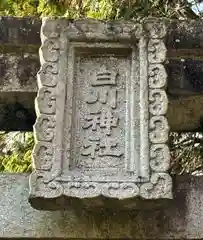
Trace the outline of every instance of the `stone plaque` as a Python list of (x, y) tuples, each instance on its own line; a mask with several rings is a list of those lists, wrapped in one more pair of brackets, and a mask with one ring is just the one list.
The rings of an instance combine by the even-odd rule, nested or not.
[(105, 22), (93, 20), (84, 20), (70, 21), (63, 19), (44, 18), (42, 23), (41, 34), (42, 45), (40, 49), (41, 68), (37, 76), (39, 89), (36, 104), (37, 119), (34, 129), (36, 143), (33, 152), (33, 160), (34, 170), (30, 178), (30, 202), (35, 207), (35, 199), (83, 198), (92, 198), (103, 196), (108, 198), (125, 199), (139, 197), (146, 199), (172, 198), (172, 181), (167, 172), (170, 162), (169, 150), (167, 144), (169, 127), (165, 115), (167, 111), (168, 100), (165, 90), (167, 78), (163, 63), (166, 55), (166, 49), (163, 41), (166, 31), (164, 23), (154, 19), (149, 19), (140, 23), (133, 21), (111, 21)]

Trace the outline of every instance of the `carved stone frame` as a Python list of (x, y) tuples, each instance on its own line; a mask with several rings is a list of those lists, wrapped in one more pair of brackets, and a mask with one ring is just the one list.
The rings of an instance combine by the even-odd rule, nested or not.
[[(136, 197), (140, 197), (144, 199), (158, 199), (163, 198), (168, 199), (172, 199), (172, 182), (171, 178), (167, 172), (170, 164), (170, 156), (167, 144), (169, 127), (165, 115), (167, 111), (168, 100), (165, 90), (167, 80), (167, 76), (163, 64), (166, 59), (166, 49), (164, 43), (164, 37), (166, 33), (166, 27), (163, 21), (155, 19), (148, 19), (140, 23), (133, 21), (111, 21), (105, 22), (94, 20), (78, 20), (72, 22), (64, 19), (44, 18), (42, 22), (41, 33), (42, 45), (40, 49), (40, 56), (41, 68), (37, 76), (39, 90), (36, 100), (36, 105), (37, 119), (34, 127), (35, 145), (33, 152), (33, 160), (34, 170), (30, 177), (30, 194), (29, 201), (36, 208), (35, 199), (53, 199), (65, 197), (87, 198), (101, 196), (122, 199)], [(94, 44), (94, 42), (114, 44), (115, 43), (124, 43), (132, 44), (138, 41), (140, 60), (140, 123), (141, 140), (140, 161), (140, 175), (145, 181), (125, 183), (119, 181), (110, 183), (82, 182), (64, 181), (62, 174), (62, 160), (65, 154), (66, 159), (70, 159), (71, 139), (71, 130), (72, 108), (71, 104), (73, 96), (72, 90), (66, 97), (66, 88), (71, 88), (71, 82), (66, 79), (73, 77), (73, 67), (74, 49), (71, 43), (78, 43)], [(68, 123), (65, 134), (63, 131), (64, 121), (63, 123), (64, 115), (69, 116)], [(66, 139), (66, 151), (64, 151), (63, 140), (64, 136)], [(108, 192), (109, 188), (114, 188), (114, 194)], [(125, 193), (125, 188), (131, 188), (130, 193)], [(70, 103), (69, 107), (66, 106), (66, 101)], [(133, 140), (133, 134), (128, 137)], [(89, 188), (94, 189), (94, 191), (88, 191)], [(46, 206), (39, 207), (46, 209)], [(134, 124), (131, 118), (131, 124)], [(80, 188), (80, 194), (77, 193)], [(129, 151), (133, 151), (132, 147)]]

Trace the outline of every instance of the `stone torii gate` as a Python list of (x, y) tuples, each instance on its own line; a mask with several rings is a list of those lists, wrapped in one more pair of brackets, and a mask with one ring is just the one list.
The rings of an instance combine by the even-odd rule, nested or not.
[[(0, 179), (2, 194), (0, 215), (1, 237), (19, 237), (92, 238), (146, 238), (167, 239), (192, 238), (199, 239), (203, 237), (202, 227), (203, 223), (202, 204), (202, 177), (174, 177), (173, 182), (174, 190), (173, 194), (174, 199), (165, 202), (166, 206), (161, 209), (157, 208), (152, 211), (141, 210), (138, 205), (137, 211), (116, 209), (108, 210), (100, 208), (93, 211), (84, 209), (84, 205), (77, 202), (75, 207), (66, 207), (66, 211), (42, 212), (33, 209), (28, 202), (28, 176), (24, 174), (2, 174)], [(0, 25), (1, 39), (0, 37), (2, 55), (0, 59), (1, 93), (0, 99), (1, 109), (0, 122), (1, 130), (15, 131), (13, 130), (31, 131), (35, 120), (34, 99), (37, 93), (36, 74), (40, 67), (38, 53), (40, 42), (39, 34), (41, 25), (41, 20), (26, 18), (21, 19), (2, 17)], [(169, 21), (165, 38), (168, 62), (165, 66), (168, 74), (168, 87), (166, 91), (169, 102), (167, 117), (171, 131), (201, 131), (203, 111), (201, 106), (203, 102), (201, 77), (202, 73), (201, 59), (202, 21), (181, 22)], [(102, 76), (106, 82), (107, 77), (100, 74), (91, 80), (92, 86), (101, 86)], [(58, 50), (58, 46), (54, 46), (44, 53), (48, 59), (54, 51)], [(95, 159), (94, 154), (86, 151), (81, 154)], [(122, 152), (113, 152), (110, 156), (122, 157)], [(141, 183), (141, 197), (149, 198), (144, 191)], [(114, 120), (107, 132), (110, 136), (111, 128), (117, 124)], [(109, 154), (99, 150), (99, 156), (105, 156)], [(86, 101), (91, 104), (95, 103), (95, 99), (91, 98)], [(156, 40), (156, 32), (151, 32), (151, 37)], [(107, 79), (115, 86), (114, 77)], [(111, 108), (115, 110), (115, 102), (111, 101)], [(127, 26), (121, 36), (126, 37)], [(34, 203), (31, 197), (31, 203), (39, 209), (38, 204)], [(55, 37), (55, 31), (47, 30)], [(172, 197), (167, 191), (166, 199)], [(152, 115), (157, 115), (158, 110), (154, 110)], [(106, 103), (103, 97), (100, 104)], [(41, 105), (40, 110), (48, 109)], [(88, 129), (90, 125), (86, 125), (83, 129)], [(47, 204), (44, 209), (51, 209)], [(92, 126), (94, 132), (97, 125)], [(56, 205), (60, 203), (54, 199)], [(147, 172), (141, 176), (146, 177)], [(143, 47), (145, 42), (141, 40)], [(73, 37), (76, 32), (72, 31)], [(122, 56), (126, 50), (124, 52), (120, 51)], [(53, 110), (51, 106), (49, 111)], [(82, 47), (79, 46), (81, 52)], [(164, 50), (162, 47), (162, 55)], [(149, 60), (154, 64), (153, 60)]]

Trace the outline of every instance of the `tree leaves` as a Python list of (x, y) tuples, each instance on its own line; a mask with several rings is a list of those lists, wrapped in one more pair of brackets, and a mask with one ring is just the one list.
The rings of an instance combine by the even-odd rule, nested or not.
[(71, 19), (76, 18), (85, 18), (108, 19), (117, 19), (124, 18), (122, 19), (142, 18), (147, 16), (158, 17), (163, 17), (180, 19), (185, 18), (197, 18), (196, 14), (191, 10), (191, 4), (186, 0), (176, 0), (178, 1), (166, 0), (163, 4), (163, 0), (0, 0), (0, 13), (4, 15), (27, 16), (64, 16)]
[(12, 132), (10, 133), (1, 133), (0, 136), (1, 136), (0, 141), (0, 150), (1, 154), (0, 159), (0, 171), (3, 172), (30, 172), (31, 170), (31, 155), (34, 144), (34, 141), (33, 134), (28, 132), (24, 133), (18, 132)]

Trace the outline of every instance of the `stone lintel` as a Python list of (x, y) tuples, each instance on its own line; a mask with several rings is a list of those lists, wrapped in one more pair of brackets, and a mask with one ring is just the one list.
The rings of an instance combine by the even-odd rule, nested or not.
[[(201, 49), (203, 40), (201, 32), (202, 32), (203, 21), (173, 21), (168, 21), (168, 27), (166, 35), (166, 42), (168, 62), (165, 66), (168, 73), (168, 87), (166, 91), (169, 99), (169, 108), (167, 116), (171, 131), (202, 131), (202, 126), (201, 119), (203, 115), (202, 104), (202, 97), (203, 85), (202, 81), (203, 71), (203, 62), (201, 58), (203, 54)], [(38, 49), (40, 45), (40, 35), (41, 19), (27, 17), (23, 18), (9, 17), (1, 17), (0, 22), (0, 41), (1, 45), (0, 66), (0, 91), (6, 93), (7, 97), (1, 97), (0, 102), (1, 108), (6, 109), (10, 103), (23, 105), (25, 111), (30, 111), (34, 112), (33, 103), (35, 95), (37, 91), (36, 76), (39, 66)], [(1, 110), (0, 125), (2, 130), (25, 130), (32, 131), (32, 125), (35, 120), (35, 116), (24, 124), (24, 119), (21, 119), (20, 125), (17, 117), (15, 126), (11, 125), (7, 122), (8, 114)], [(20, 91), (28, 94), (27, 102), (29, 102), (29, 107), (24, 103)], [(174, 121), (174, 113), (178, 117)], [(8, 117), (15, 119), (14, 115)], [(10, 93), (15, 91), (15, 94)]]
[[(19, 119), (10, 109), (10, 105), (21, 105), (25, 112), (30, 112), (34, 113), (34, 100), (36, 96), (38, 87), (37, 86), (36, 75), (40, 67), (39, 58), (37, 53), (31, 53), (23, 52), (21, 53), (5, 53), (0, 56), (0, 90), (1, 94), (0, 99), (1, 113), (0, 122), (1, 130), (32, 131), (35, 120), (35, 113), (28, 117)], [(187, 59), (187, 58), (182, 61), (179, 59), (169, 59), (169, 63), (165, 65), (168, 76), (168, 86), (166, 90), (168, 96), (169, 102), (167, 117), (169, 122), (170, 130), (173, 131), (202, 131), (202, 126), (201, 121), (203, 114), (203, 110), (202, 106), (203, 98), (202, 94), (203, 88), (203, 83), (201, 79), (203, 79), (203, 60)], [(12, 122), (7, 120), (12, 118)]]
[(168, 203), (166, 208), (146, 211), (130, 210), (121, 211), (120, 208), (104, 209), (94, 209), (94, 211), (87, 211), (83, 202), (78, 202), (77, 207), (77, 211), (69, 202), (65, 211), (56, 211), (52, 212), (46, 211), (39, 211), (32, 208), (27, 200), (29, 193), (28, 174), (1, 174), (0, 179), (0, 191), (2, 194), (0, 200), (0, 236), (3, 238), (45, 238), (76, 239), (80, 238), (87, 239), (119, 239), (123, 238), (128, 239), (175, 239), (203, 239), (203, 177), (185, 176), (173, 177), (174, 187), (174, 200)]
[[(203, 24), (203, 20), (186, 20), (188, 21), (180, 20), (165, 20), (168, 26), (168, 29), (166, 35), (166, 46), (168, 50), (170, 56), (177, 57), (177, 56), (190, 54), (191, 55), (202, 55), (203, 38), (202, 33)], [(36, 46), (36, 49), (41, 45), (40, 36), (41, 19), (33, 17), (12, 17), (2, 16), (0, 19), (0, 45), (17, 45), (24, 46), (22, 45), (32, 46)]]

